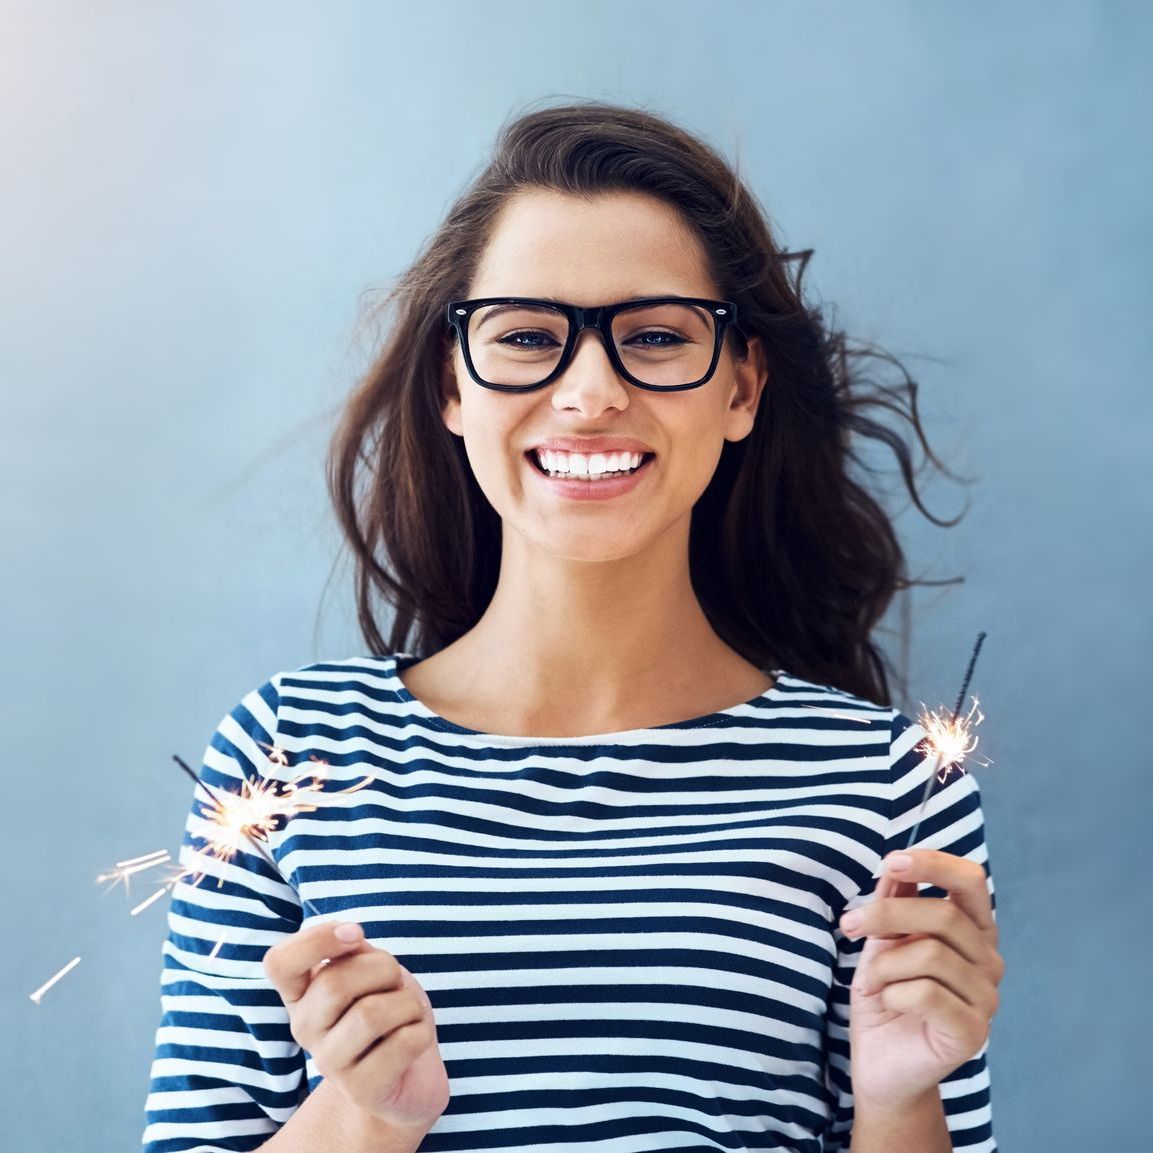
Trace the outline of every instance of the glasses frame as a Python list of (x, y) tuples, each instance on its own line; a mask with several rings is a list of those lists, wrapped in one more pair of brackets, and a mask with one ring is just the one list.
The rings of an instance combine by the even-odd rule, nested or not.
[[(446, 312), (447, 320), (456, 333), (469, 374), (478, 385), (491, 390), (510, 392), (529, 392), (545, 387), (557, 379), (567, 368), (572, 358), (579, 335), (586, 328), (597, 329), (613, 369), (628, 382), (639, 388), (660, 392), (683, 391), (703, 386), (715, 374), (726, 330), (731, 325), (736, 332), (736, 306), (733, 302), (674, 296), (657, 296), (586, 308), (552, 300), (523, 297), (493, 297), (449, 302)], [(611, 324), (617, 314), (627, 309), (666, 303), (681, 303), (705, 307), (713, 317), (715, 342), (708, 370), (698, 381), (677, 385), (653, 385), (640, 381), (624, 367), (612, 337)], [(509, 385), (492, 383), (481, 379), (474, 366), (467, 334), (469, 318), (479, 308), (494, 304), (518, 304), (547, 307), (566, 316), (568, 323), (568, 337), (555, 367), (545, 379), (533, 385)]]

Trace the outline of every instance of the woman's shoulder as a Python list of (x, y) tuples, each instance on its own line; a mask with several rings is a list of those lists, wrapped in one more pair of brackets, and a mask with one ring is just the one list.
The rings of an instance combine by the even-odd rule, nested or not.
[(277, 710), (294, 705), (362, 701), (366, 704), (382, 705), (405, 700), (404, 686), (398, 675), (398, 665), (409, 656), (403, 652), (320, 659), (276, 672), (255, 692), (274, 699)]
[(318, 659), (277, 673), (270, 679), (275, 683), (289, 685), (298, 684), (339, 686), (350, 683), (391, 683), (395, 681), (398, 665), (411, 658), (408, 653), (393, 652), (382, 654), (367, 654), (348, 657)]
[(835, 685), (812, 680), (779, 668), (768, 671), (774, 682), (767, 694), (783, 707), (811, 708), (815, 707), (837, 710), (856, 719), (873, 723), (882, 722), (891, 723), (902, 714), (891, 705), (884, 705)]

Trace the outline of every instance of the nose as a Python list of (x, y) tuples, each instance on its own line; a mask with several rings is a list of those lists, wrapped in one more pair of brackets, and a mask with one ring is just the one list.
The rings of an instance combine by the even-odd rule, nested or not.
[(624, 410), (629, 404), (628, 383), (618, 375), (611, 362), (599, 331), (591, 326), (578, 334), (573, 353), (568, 365), (552, 387), (552, 406), (558, 410), (575, 409), (586, 415), (596, 417), (609, 408)]

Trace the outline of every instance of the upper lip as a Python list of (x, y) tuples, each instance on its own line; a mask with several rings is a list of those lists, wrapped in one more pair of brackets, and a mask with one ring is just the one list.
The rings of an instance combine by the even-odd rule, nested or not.
[(649, 446), (637, 440), (619, 437), (554, 437), (534, 445), (532, 451), (548, 451), (584, 454), (626, 452), (652, 455), (653, 451)]

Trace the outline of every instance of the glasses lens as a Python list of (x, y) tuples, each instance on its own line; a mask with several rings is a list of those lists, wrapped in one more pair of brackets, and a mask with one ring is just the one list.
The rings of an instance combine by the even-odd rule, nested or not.
[(475, 371), (482, 380), (491, 384), (526, 387), (538, 384), (551, 374), (557, 365), (567, 339), (568, 321), (564, 313), (548, 306), (517, 304), (494, 304), (478, 308), (469, 318), (468, 343)]
[(714, 317), (708, 309), (695, 305), (671, 302), (631, 307), (618, 313), (612, 321), (613, 340), (621, 360), (628, 372), (644, 384), (672, 387), (695, 383), (706, 376), (713, 358), (715, 343)]

